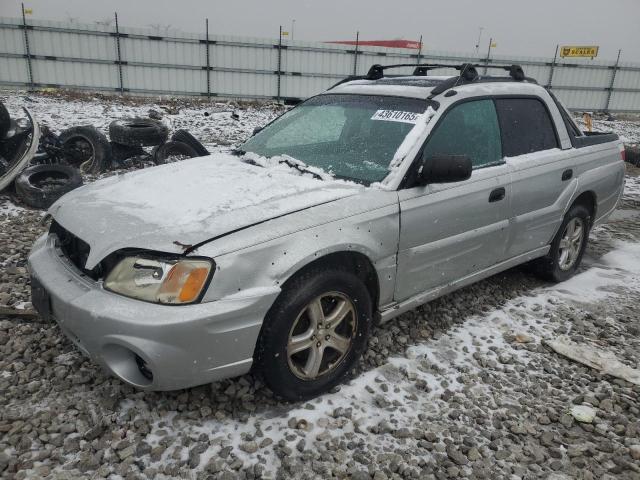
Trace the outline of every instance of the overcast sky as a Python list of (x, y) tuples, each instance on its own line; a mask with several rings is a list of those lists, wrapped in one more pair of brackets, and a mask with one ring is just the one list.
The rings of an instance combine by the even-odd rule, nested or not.
[[(483, 27), (481, 50), (485, 53), (490, 36), (497, 44), (495, 55), (553, 56), (556, 44), (575, 45), (600, 45), (599, 59), (615, 59), (618, 49), (623, 49), (621, 60), (640, 62), (640, 0), (457, 0), (453, 1), (415, 0), (121, 0), (25, 0), (25, 6), (33, 9), (32, 18), (92, 22), (108, 19), (117, 11), (122, 25), (143, 27), (150, 25), (160, 25), (195, 32), (204, 31), (204, 17), (209, 17), (211, 33), (272, 37), (276, 37), (281, 24), (289, 31), (295, 18), (294, 39), (314, 41), (353, 39), (358, 29), (363, 40), (393, 39), (398, 38), (417, 39), (423, 34), (425, 49), (470, 52), (474, 50), (480, 27)], [(20, 1), (0, 0), (0, 16), (19, 16)]]

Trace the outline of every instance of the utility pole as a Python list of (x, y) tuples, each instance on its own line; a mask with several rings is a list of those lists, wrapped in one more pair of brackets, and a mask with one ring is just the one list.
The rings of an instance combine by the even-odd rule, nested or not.
[(291, 33), (290, 40), (293, 41), (294, 39), (294, 34), (295, 24), (296, 20), (294, 19), (293, 18), (291, 25)]
[(422, 47), (423, 37), (421, 34), (419, 41), (419, 48), (417, 58), (417, 63), (419, 63), (421, 62), (422, 52)]

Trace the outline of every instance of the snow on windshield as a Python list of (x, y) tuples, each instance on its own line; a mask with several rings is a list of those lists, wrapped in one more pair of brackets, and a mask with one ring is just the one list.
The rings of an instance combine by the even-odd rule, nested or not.
[(265, 128), (241, 146), (241, 150), (269, 158), (294, 158), (308, 166), (318, 168), (331, 173), (334, 177), (355, 181), (366, 185), (384, 179), (389, 171), (389, 165), (399, 147), (415, 126), (421, 122), (426, 106), (425, 99), (371, 95), (324, 94), (313, 98), (293, 109)]

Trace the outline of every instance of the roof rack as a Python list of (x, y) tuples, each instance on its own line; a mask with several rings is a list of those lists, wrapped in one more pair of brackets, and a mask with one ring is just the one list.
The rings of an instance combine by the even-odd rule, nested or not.
[[(447, 64), (421, 64), (401, 64), (385, 65), (375, 64), (371, 66), (366, 75), (362, 76), (350, 76), (340, 81), (331, 87), (332, 88), (344, 83), (354, 80), (377, 80), (385, 78), (384, 72), (389, 69), (398, 68), (414, 67), (413, 76), (423, 76), (427, 75), (429, 71), (444, 68), (455, 69), (460, 72), (459, 76), (450, 78), (444, 81), (433, 89), (431, 93), (430, 98), (458, 85), (480, 81), (484, 78), (478, 74), (477, 68), (483, 67), (485, 68), (505, 70), (509, 73), (509, 77), (514, 81), (525, 81), (531, 83), (538, 83), (533, 79), (525, 76), (524, 72), (521, 66), (517, 64), (507, 65), (485, 65), (466, 63), (457, 65)], [(497, 77), (484, 77), (488, 81), (492, 80), (495, 81)]]

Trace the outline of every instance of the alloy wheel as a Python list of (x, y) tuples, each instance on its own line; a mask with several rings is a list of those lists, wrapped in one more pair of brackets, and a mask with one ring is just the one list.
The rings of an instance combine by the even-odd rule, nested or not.
[(572, 268), (575, 264), (580, 254), (585, 235), (585, 222), (580, 218), (576, 217), (571, 219), (566, 226), (559, 244), (559, 248), (558, 265), (561, 270), (566, 271)]
[(287, 349), (288, 365), (294, 375), (303, 380), (314, 380), (336, 369), (344, 359), (351, 348), (357, 329), (357, 314), (353, 302), (344, 294), (337, 292), (329, 292), (318, 296), (303, 308), (293, 324), (288, 336)]

